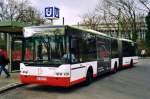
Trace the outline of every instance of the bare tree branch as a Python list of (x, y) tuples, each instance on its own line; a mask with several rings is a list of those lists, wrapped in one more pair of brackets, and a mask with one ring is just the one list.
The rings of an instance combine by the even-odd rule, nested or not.
[(139, 0), (139, 2), (145, 6), (148, 10), (150, 13), (150, 8), (148, 6), (149, 3), (148, 0)]
[[(38, 11), (34, 8), (31, 6), (30, 5), (29, 1), (27, 0), (17, 1), (19, 0), (7, 0), (3, 1), (0, 5), (0, 20), (4, 20), (17, 21), (21, 21), (32, 24), (36, 24), (40, 22), (40, 21), (42, 22), (43, 19), (40, 14), (39, 11)], [(41, 18), (41, 19), (39, 22), (39, 18)]]

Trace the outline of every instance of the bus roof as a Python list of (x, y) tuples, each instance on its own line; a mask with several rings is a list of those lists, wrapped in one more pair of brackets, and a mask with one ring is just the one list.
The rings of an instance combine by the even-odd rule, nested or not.
[(39, 34), (43, 35), (47, 34), (45, 35), (50, 34), (47, 32), (50, 32), (50, 29), (55, 28), (63, 28), (68, 26), (68, 27), (79, 30), (84, 31), (91, 33), (100, 35), (109, 37), (109, 36), (105, 34), (91, 29), (87, 29), (74, 26), (70, 26), (66, 25), (67, 26), (59, 25), (52, 26), (48, 25), (43, 25), (41, 26), (36, 26), (24, 27), (24, 37), (30, 37), (34, 35), (39, 35)]
[(69, 26), (69, 27), (83, 31), (90, 32), (91, 33), (100, 35), (109, 37), (109, 36), (103, 33), (90, 29), (83, 28), (75, 26)]
[[(41, 26), (36, 26), (24, 27), (24, 34), (23, 32), (25, 38), (26, 37), (38, 36), (45, 35), (53, 35), (54, 33), (54, 29), (56, 32), (59, 28), (59, 33), (62, 34), (63, 34), (64, 30), (63, 32), (64, 28), (65, 27), (61, 25), (53, 26), (43, 25)], [(61, 29), (63, 30), (60, 30)]]
[(83, 28), (76, 26), (62, 25), (52, 25), (54, 26), (50, 25), (43, 25), (39, 26), (36, 26), (24, 27), (24, 37), (30, 37), (36, 35), (34, 34), (39, 35), (39, 34), (42, 35), (50, 35), (50, 33), (48, 32), (50, 32), (54, 29), (59, 29), (57, 28), (62, 29), (61, 35), (64, 31), (64, 28), (67, 27), (68, 27), (79, 30), (87, 32), (94, 34), (100, 35), (103, 36), (114, 39), (121, 40), (121, 41), (134, 42), (131, 40), (122, 38), (118, 38), (112, 37), (100, 32), (90, 29), (85, 28), (81, 27)]
[(63, 25), (41, 25), (39, 26), (34, 26), (24, 27), (27, 28), (63, 28), (65, 26)]
[(128, 39), (120, 38), (119, 39), (119, 40), (124, 41), (131, 42), (135, 42), (133, 41)]

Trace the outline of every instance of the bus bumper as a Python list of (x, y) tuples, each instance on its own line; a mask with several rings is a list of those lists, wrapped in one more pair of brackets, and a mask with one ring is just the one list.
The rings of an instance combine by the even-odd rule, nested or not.
[(47, 77), (43, 76), (45, 77), (39, 76), (41, 77), (37, 76), (25, 75), (20, 75), (20, 79), (21, 83), (26, 84), (38, 84), (43, 85), (56, 86), (65, 87), (69, 87), (70, 85), (70, 77)]

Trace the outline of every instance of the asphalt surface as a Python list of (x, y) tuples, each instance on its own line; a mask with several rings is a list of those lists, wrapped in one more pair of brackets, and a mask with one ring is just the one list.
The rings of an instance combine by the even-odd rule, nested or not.
[(2, 94), (0, 94), (0, 99), (150, 99), (150, 59), (142, 59), (135, 67), (128, 69), (122, 70), (120, 71), (115, 74), (108, 74), (104, 76), (100, 77), (94, 81), (91, 85), (87, 86), (83, 86), (82, 84), (75, 86), (69, 89), (60, 88), (56, 87), (43, 86), (35, 85), (29, 85), (22, 87), (17, 88), (9, 91)]

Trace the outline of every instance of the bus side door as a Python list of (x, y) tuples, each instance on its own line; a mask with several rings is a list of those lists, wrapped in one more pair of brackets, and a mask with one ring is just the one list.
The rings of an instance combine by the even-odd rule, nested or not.
[(99, 38), (97, 38), (97, 61), (98, 59), (97, 68), (97, 74), (100, 75), (104, 73), (109, 71), (111, 69), (110, 62), (110, 40), (104, 37), (103, 38), (101, 37)]

